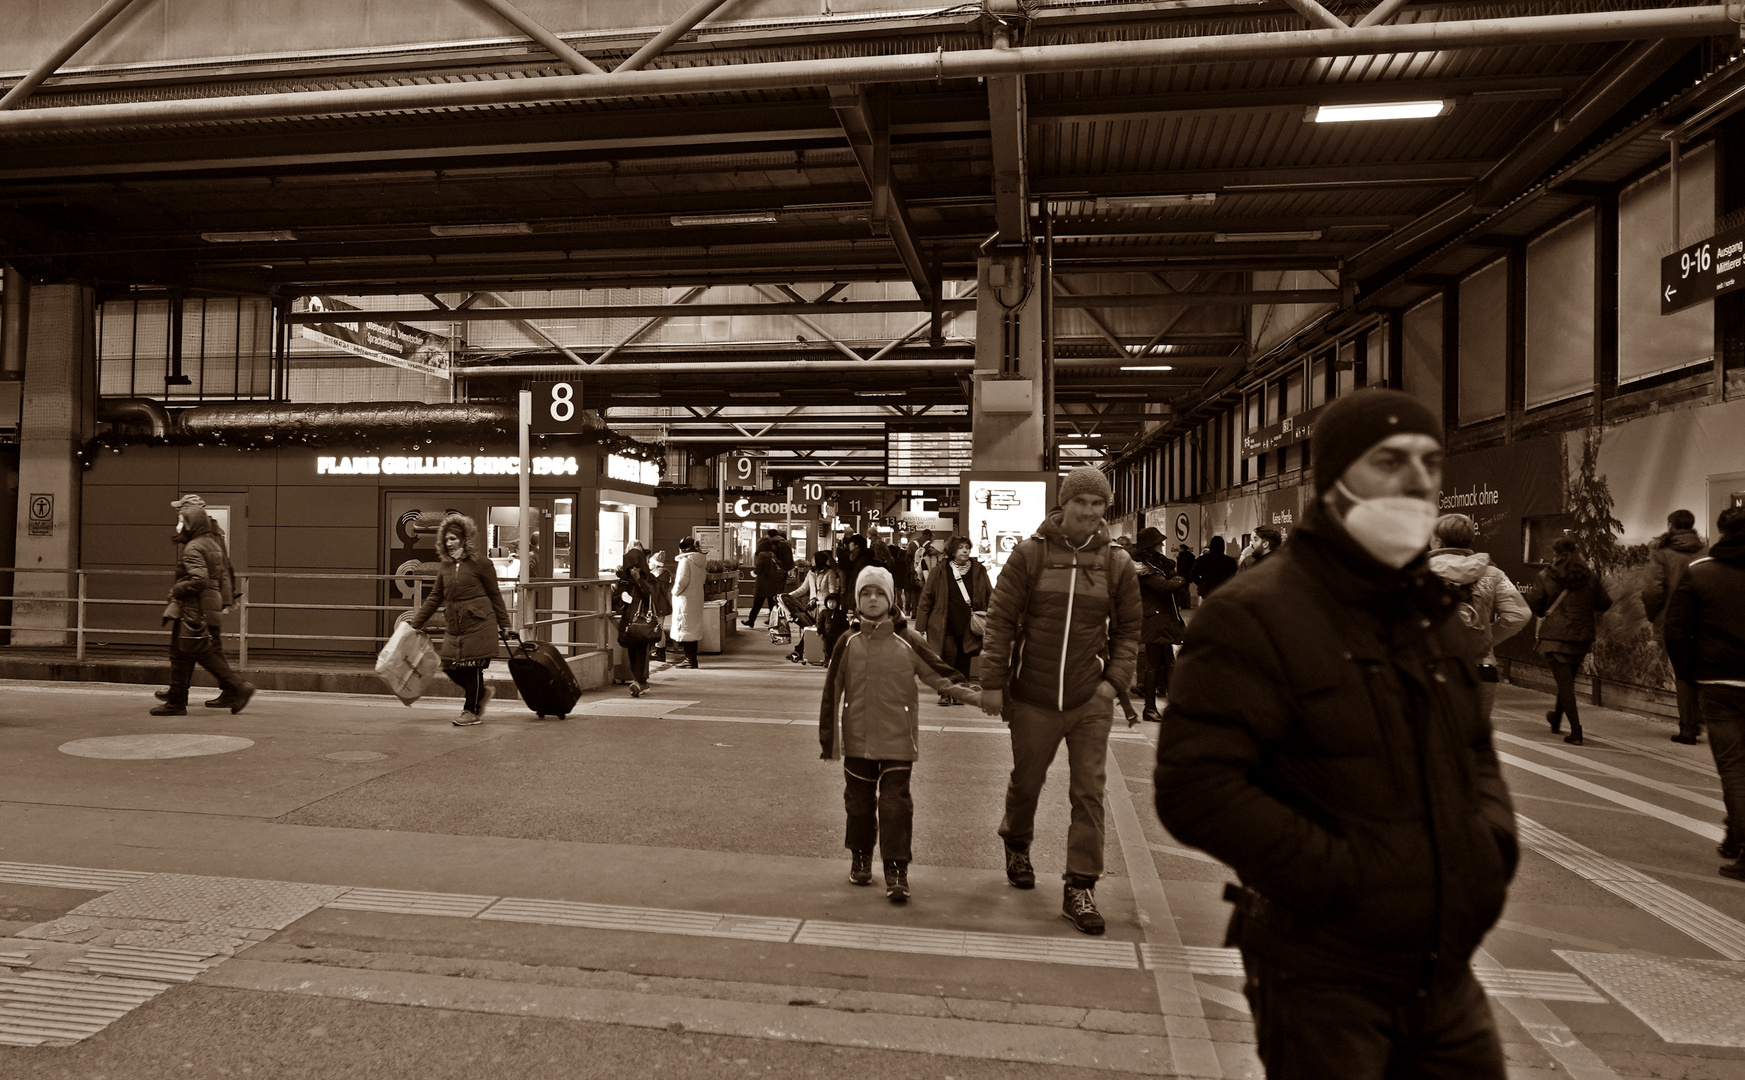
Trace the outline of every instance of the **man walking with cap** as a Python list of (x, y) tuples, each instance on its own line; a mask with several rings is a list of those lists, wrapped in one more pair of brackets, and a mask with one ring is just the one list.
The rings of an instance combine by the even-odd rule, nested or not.
[(205, 703), (212, 708), (228, 707), (233, 714), (242, 712), (255, 692), (255, 687), (239, 678), (223, 654), (220, 618), (234, 601), (234, 579), (223, 530), (208, 516), (202, 497), (188, 493), (170, 504), (179, 513), (175, 540), (179, 548), (176, 575), (164, 617), (171, 629), (170, 656), (170, 686), (161, 695), (164, 702), (150, 711), (153, 716), (185, 716), (192, 675), (196, 663), (213, 675), (221, 689), (219, 696)]
[(1020, 889), (1034, 888), (1035, 877), (1029, 854), (1037, 803), (1049, 768), (1062, 741), (1067, 744), (1071, 809), (1062, 914), (1084, 933), (1103, 934), (1106, 925), (1094, 902), (1094, 887), (1103, 870), (1105, 765), (1114, 701), (1133, 681), (1142, 616), (1138, 574), (1130, 556), (1112, 544), (1103, 518), (1113, 493), (1101, 470), (1087, 466), (1073, 469), (1059, 482), (1059, 503), (1033, 535), (1016, 545), (1000, 574), (986, 619), (982, 660), (982, 708), (990, 715), (1002, 715), (1010, 726), (1014, 761), (1000, 830), (1009, 882)]
[(1208, 598), (1187, 630), (1160, 735), (1154, 793), (1160, 818), (1173, 835), (1234, 867), (1243, 884), (1225, 889), (1236, 907), (1227, 938), (1243, 955), (1260, 1056), (1271, 1080), (1448, 1076), (1503, 1079), (1506, 1070), (1489, 1005), (1470, 969), (1471, 956), (1501, 911), (1518, 857), (1514, 818), (1481, 706), (1475, 661), (1461, 645), (1457, 590), (1428, 570), (1426, 554), (1437, 517), (1443, 453), (1440, 422), (1425, 407), (1403, 393), (1362, 390), (1330, 405), (1311, 437), (1315, 497), (1287, 546)]

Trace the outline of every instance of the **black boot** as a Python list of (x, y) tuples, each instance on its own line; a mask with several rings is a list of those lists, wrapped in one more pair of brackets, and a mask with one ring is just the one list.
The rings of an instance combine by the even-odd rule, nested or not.
[(1551, 731), (1556, 734), (1561, 732), (1561, 724), (1562, 718), (1560, 713), (1556, 710), (1549, 710), (1545, 715), (1550, 727)]
[(858, 886), (865, 886), (870, 885), (872, 878), (872, 851), (851, 851), (851, 868), (848, 876), (851, 884)]
[(910, 895), (906, 874), (907, 862), (887, 860), (884, 864), (887, 897), (892, 903), (901, 904), (906, 903)]
[(1577, 745), (1583, 745), (1583, 730), (1580, 721), (1572, 717), (1570, 719), (1571, 733), (1565, 737), (1563, 741), (1568, 744)]

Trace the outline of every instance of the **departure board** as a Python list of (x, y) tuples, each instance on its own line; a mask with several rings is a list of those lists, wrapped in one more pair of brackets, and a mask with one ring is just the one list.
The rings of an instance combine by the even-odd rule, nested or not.
[(970, 469), (972, 461), (972, 437), (970, 431), (937, 426), (886, 425), (886, 483), (895, 487), (956, 486), (961, 473)]

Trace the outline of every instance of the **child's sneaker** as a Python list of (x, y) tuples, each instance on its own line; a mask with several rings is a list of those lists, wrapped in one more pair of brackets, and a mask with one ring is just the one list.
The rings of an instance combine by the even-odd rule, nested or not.
[(899, 904), (906, 903), (909, 897), (909, 888), (906, 875), (906, 862), (885, 861), (884, 867), (887, 897), (893, 903)]
[(851, 884), (858, 886), (865, 886), (870, 885), (872, 878), (872, 851), (851, 851), (851, 866), (849, 877)]

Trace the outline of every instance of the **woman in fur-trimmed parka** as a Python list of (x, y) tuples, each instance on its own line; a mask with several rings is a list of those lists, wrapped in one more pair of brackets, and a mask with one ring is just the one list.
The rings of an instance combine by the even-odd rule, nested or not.
[(493, 564), (477, 550), (477, 525), (463, 514), (446, 514), (435, 535), (440, 561), (437, 581), (411, 621), (412, 628), (421, 630), (439, 607), (444, 611), (445, 633), (439, 652), (445, 674), (462, 689), (466, 697), (462, 714), (454, 721), (455, 726), (471, 726), (482, 722), (485, 708), (494, 693), (484, 680), (485, 670), (496, 653), (500, 634), (511, 633), (511, 625)]

